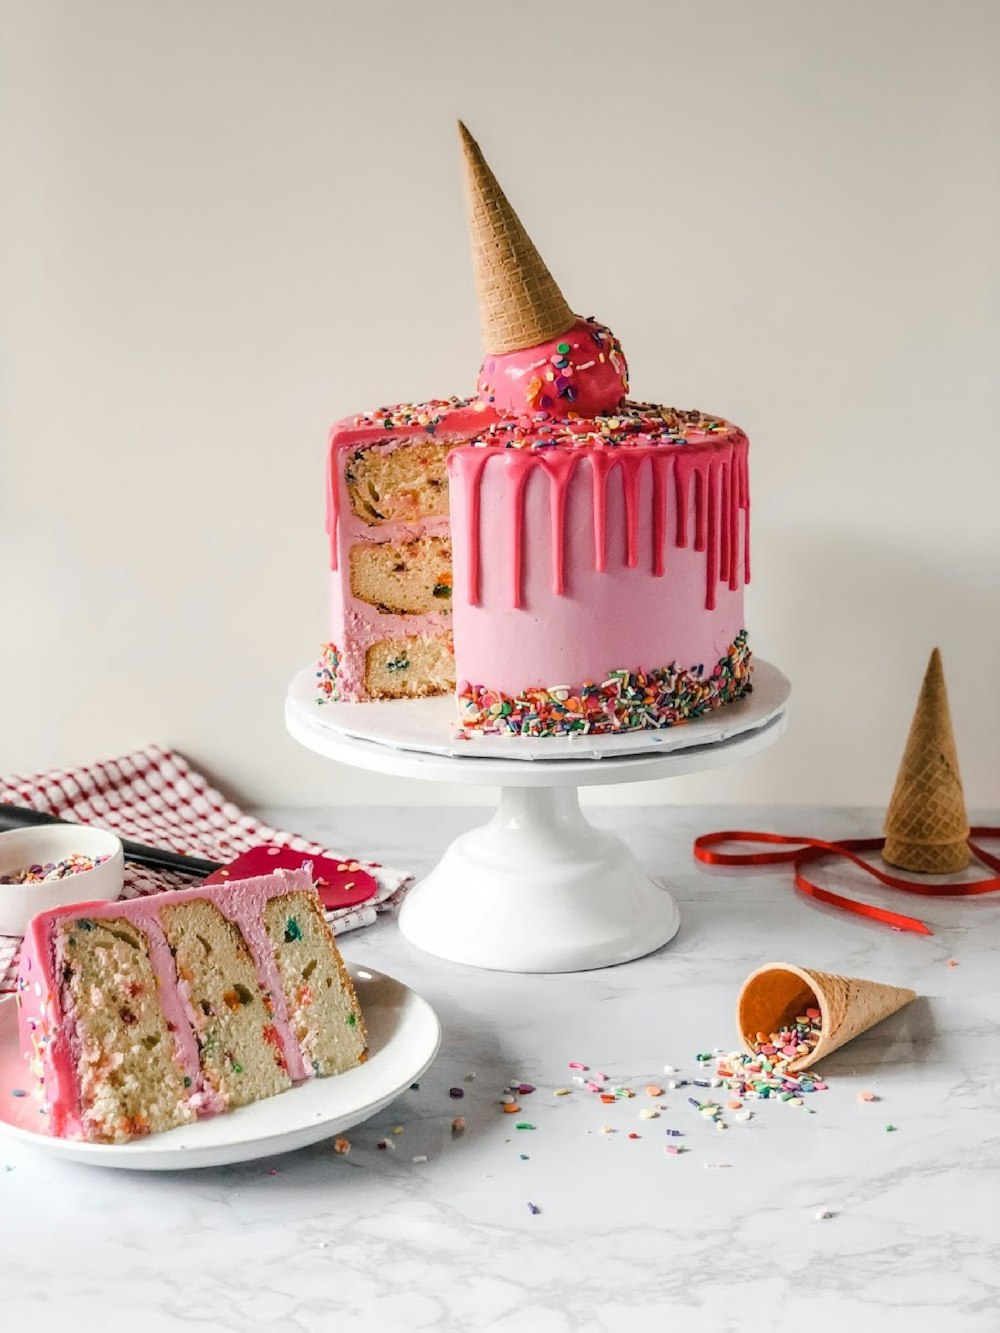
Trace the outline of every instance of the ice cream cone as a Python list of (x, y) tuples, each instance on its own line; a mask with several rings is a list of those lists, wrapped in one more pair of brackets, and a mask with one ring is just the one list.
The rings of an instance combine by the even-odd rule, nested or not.
[(577, 320), (485, 161), (480, 148), (461, 121), (459, 129), (466, 167), (471, 239), (484, 348), (488, 353), (499, 354), (535, 346), (569, 330)]
[(737, 1014), (738, 1031), (747, 1050), (756, 1051), (757, 1033), (769, 1035), (800, 1015), (809, 1007), (819, 1007), (821, 1015), (821, 1035), (813, 1050), (788, 1064), (790, 1072), (805, 1069), (900, 1009), (917, 997), (914, 991), (860, 978), (846, 977), (786, 963), (771, 963), (757, 969), (744, 982), (738, 999)]
[(960, 871), (969, 863), (968, 822), (940, 654), (935, 647), (928, 664), (885, 822), (886, 841), (881, 855), (888, 864), (913, 872), (945, 874)]

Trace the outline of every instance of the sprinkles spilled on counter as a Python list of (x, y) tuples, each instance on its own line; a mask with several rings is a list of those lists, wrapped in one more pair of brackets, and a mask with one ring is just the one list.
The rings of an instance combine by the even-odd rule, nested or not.
[(790, 1065), (811, 1055), (822, 1034), (820, 1009), (810, 1007), (801, 1015), (778, 1031), (767, 1034), (759, 1031), (755, 1036), (756, 1053), (734, 1052), (717, 1062), (716, 1071), (722, 1085), (742, 1098), (751, 1096), (763, 1100), (775, 1098), (796, 1106), (803, 1105), (803, 1096), (827, 1089), (826, 1083), (806, 1071), (799, 1077), (791, 1072)]
[[(757, 1032), (752, 1049), (726, 1052), (720, 1046), (694, 1055), (686, 1074), (670, 1063), (662, 1066), (662, 1078), (638, 1074), (623, 1082), (579, 1059), (568, 1061), (562, 1084), (557, 1077), (541, 1086), (517, 1077), (490, 1089), (487, 1103), (469, 1106), (471, 1124), (488, 1133), (491, 1111), (494, 1124), (503, 1122), (513, 1161), (526, 1164), (533, 1158), (523, 1150), (530, 1132), (545, 1149), (546, 1130), (575, 1130), (611, 1147), (599, 1151), (627, 1151), (640, 1158), (649, 1151), (661, 1157), (697, 1159), (706, 1170), (731, 1169), (738, 1163), (719, 1157), (718, 1133), (739, 1135), (739, 1127), (758, 1119), (760, 1102), (780, 1102), (809, 1116), (815, 1112), (806, 1102), (829, 1087), (812, 1069), (793, 1072), (791, 1066), (814, 1052), (822, 1035), (821, 1010), (810, 1007), (771, 1033)], [(424, 1106), (411, 1126), (421, 1148), (437, 1148), (437, 1154), (461, 1148), (460, 1140), (468, 1138), (466, 1117), (452, 1115), (458, 1083), (423, 1088), (436, 1112)], [(503, 1121), (503, 1116), (522, 1114), (521, 1100), (532, 1096), (532, 1120)], [(434, 1160), (434, 1151), (412, 1153), (410, 1161), (421, 1166)], [(383, 1137), (366, 1145), (383, 1154), (394, 1145)], [(541, 1205), (521, 1194), (528, 1215), (541, 1214)], [(882, 1100), (865, 1089), (854, 1096), (863, 1104)], [(334, 1141), (334, 1154), (341, 1156), (350, 1148), (345, 1139)], [(825, 1206), (813, 1214), (818, 1221), (838, 1215)], [(897, 1127), (890, 1123), (873, 1127), (883, 1133), (896, 1133)], [(473, 1085), (477, 1075), (467, 1073), (462, 1082)], [(551, 1117), (558, 1113), (561, 1117), (558, 1127)], [(761, 1154), (758, 1139), (753, 1155)], [(403, 1133), (398, 1124), (392, 1134)], [(481, 1092), (487, 1080), (480, 1078)]]

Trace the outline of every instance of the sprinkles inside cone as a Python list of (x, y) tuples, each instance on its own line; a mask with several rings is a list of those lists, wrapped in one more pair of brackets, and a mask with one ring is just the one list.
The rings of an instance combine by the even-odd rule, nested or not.
[(724, 1087), (743, 1097), (774, 1098), (802, 1105), (801, 1094), (825, 1090), (827, 1085), (807, 1071), (797, 1075), (790, 1072), (789, 1065), (809, 1055), (815, 1049), (822, 1035), (822, 1018), (819, 1008), (811, 1007), (778, 1030), (768, 1034), (761, 1032), (756, 1033), (753, 1053), (738, 1051), (719, 1058), (716, 1071)]

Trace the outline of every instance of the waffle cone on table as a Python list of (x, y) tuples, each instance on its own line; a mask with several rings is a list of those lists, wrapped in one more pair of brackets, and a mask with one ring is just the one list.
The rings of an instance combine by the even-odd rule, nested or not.
[(470, 231), (483, 341), (486, 352), (498, 354), (535, 346), (568, 330), (577, 320), (488, 166), (479, 147), (463, 124), (458, 124), (466, 164)]
[(940, 654), (935, 647), (930, 658), (885, 822), (886, 841), (881, 855), (888, 864), (913, 872), (945, 874), (960, 871), (969, 863), (968, 822)]
[(789, 1064), (791, 1072), (805, 1069), (902, 1008), (917, 997), (914, 991), (860, 978), (848, 977), (786, 963), (772, 963), (759, 968), (746, 979), (740, 993), (737, 1010), (738, 1030), (748, 1050), (755, 1051), (757, 1032), (769, 1034), (794, 1019), (808, 1007), (818, 1004), (822, 1017), (822, 1032), (815, 1049)]

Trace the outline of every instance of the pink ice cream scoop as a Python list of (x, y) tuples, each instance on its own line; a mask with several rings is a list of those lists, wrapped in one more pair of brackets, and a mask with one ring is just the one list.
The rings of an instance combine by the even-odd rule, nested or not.
[(596, 320), (575, 315), (514, 211), (467, 128), (459, 126), (465, 164), (472, 250), (485, 357), (476, 386), (480, 401), (504, 417), (543, 419), (593, 418), (618, 412), (628, 392), (628, 369), (616, 335)]
[(612, 413), (620, 407), (628, 392), (628, 368), (621, 346), (614, 334), (594, 319), (579, 319), (568, 331), (536, 346), (486, 356), (476, 385), (479, 399), (504, 414), (566, 418), (575, 416), (590, 417)]

